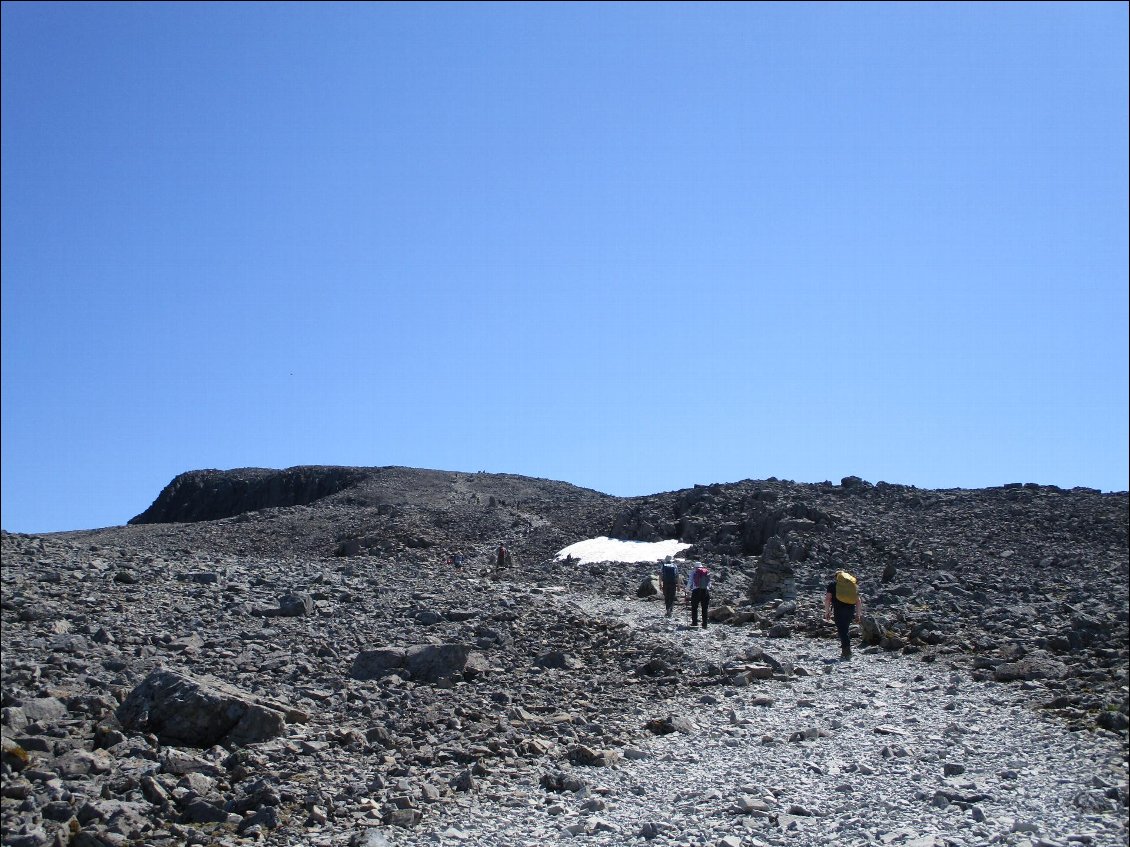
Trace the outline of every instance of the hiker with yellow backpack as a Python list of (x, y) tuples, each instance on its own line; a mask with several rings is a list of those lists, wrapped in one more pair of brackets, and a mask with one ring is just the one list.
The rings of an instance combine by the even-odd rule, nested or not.
[(849, 628), (853, 620), (858, 624), (861, 620), (863, 603), (858, 590), (857, 578), (845, 570), (837, 570), (832, 581), (827, 587), (824, 604), (824, 620), (828, 622), (833, 616), (838, 631), (841, 647), (841, 658), (846, 661), (852, 657)]

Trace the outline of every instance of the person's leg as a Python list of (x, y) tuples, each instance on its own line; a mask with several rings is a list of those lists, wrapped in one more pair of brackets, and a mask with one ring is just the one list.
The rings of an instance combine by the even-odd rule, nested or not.
[(701, 597), (701, 591), (696, 589), (691, 594), (691, 626), (698, 626), (698, 609)]
[(840, 640), (842, 657), (847, 658), (851, 656), (850, 626), (854, 616), (854, 607), (850, 606), (839, 606), (834, 611), (834, 616)]
[(704, 590), (702, 593), (702, 627), (707, 629), (708, 623), (709, 599), (709, 592)]
[(701, 622), (704, 627), (706, 626), (707, 603), (707, 591), (700, 589), (695, 592), (692, 600), (694, 607), (694, 612), (692, 621), (693, 625), (698, 625), (699, 615), (701, 614)]

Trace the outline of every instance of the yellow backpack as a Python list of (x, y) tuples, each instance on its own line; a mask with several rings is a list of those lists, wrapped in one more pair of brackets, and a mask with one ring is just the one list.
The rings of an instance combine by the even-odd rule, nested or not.
[(858, 589), (856, 577), (849, 573), (841, 570), (836, 572), (835, 579), (835, 593), (836, 599), (843, 603), (854, 605), (858, 603)]

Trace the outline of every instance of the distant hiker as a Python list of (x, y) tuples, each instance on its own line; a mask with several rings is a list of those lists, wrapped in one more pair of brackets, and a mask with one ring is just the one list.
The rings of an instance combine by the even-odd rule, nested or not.
[(824, 621), (834, 618), (841, 645), (841, 658), (845, 660), (850, 659), (852, 655), (849, 629), (853, 620), (858, 623), (861, 619), (863, 605), (856, 577), (844, 570), (837, 570), (832, 582), (827, 585), (824, 603)]
[(505, 545), (500, 543), (496, 552), (496, 563), (492, 577), (495, 581), (501, 579), (503, 571), (511, 567), (512, 563), (511, 553)]
[(680, 580), (679, 566), (674, 561), (672, 556), (667, 556), (661, 566), (660, 571), (660, 580), (665, 603), (666, 617), (671, 617)]
[(700, 607), (702, 616), (702, 628), (708, 628), (708, 616), (710, 580), (710, 571), (701, 563), (696, 563), (692, 568), (688, 582), (688, 588), (691, 599), (691, 627), (697, 626)]
[(457, 551), (453, 557), (453, 565), (455, 569), (462, 569), (464, 562), (464, 557), (462, 553)]

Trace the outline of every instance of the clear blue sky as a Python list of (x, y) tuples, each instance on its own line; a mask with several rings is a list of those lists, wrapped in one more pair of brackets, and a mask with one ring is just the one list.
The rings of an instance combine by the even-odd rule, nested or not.
[(4, 3), (2, 25), (2, 528), (31, 533), (121, 524), (146, 508), (175, 474), (192, 469), (310, 464), (393, 465), (539, 475), (625, 496), (770, 475), (810, 483), (849, 475), (938, 489), (1029, 482), (1119, 490), (1128, 488), (1128, 4), (636, 4)]

